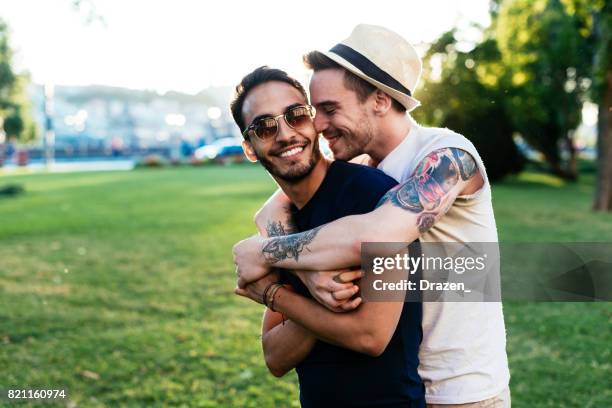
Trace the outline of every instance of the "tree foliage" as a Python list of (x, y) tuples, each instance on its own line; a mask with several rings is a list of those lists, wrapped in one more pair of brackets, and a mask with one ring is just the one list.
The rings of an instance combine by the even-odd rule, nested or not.
[(4, 21), (0, 18), (0, 123), (2, 130), (7, 139), (15, 139), (28, 140), (33, 139), (36, 135), (36, 127), (31, 115), (31, 105), (27, 93), (27, 86), (29, 82), (29, 78), (27, 74), (19, 74), (15, 72), (12, 66), (12, 51), (9, 44), (9, 32), (8, 27)]
[[(508, 112), (515, 127), (528, 142), (542, 153), (555, 172), (566, 177), (576, 177), (575, 154), (571, 131), (580, 124), (582, 105), (591, 83), (591, 68), (594, 45), (590, 35), (590, 20), (581, 17), (568, 1), (554, 0), (512, 0), (501, 3), (493, 28), (504, 64), (511, 79), (512, 90)], [(563, 166), (560, 146), (565, 146), (570, 153), (570, 160)]]
[(504, 73), (500, 53), (494, 40), (488, 38), (470, 51), (461, 51), (454, 30), (442, 35), (429, 49), (425, 59), (423, 78), (424, 85), (418, 95), (424, 107), (414, 112), (415, 119), (427, 124), (450, 128), (464, 135), (472, 141), (483, 159), (490, 179), (495, 180), (502, 178), (505, 174), (519, 172), (523, 166), (523, 159), (513, 141), (513, 128), (505, 104), (506, 83), (508, 79)]
[(606, 46), (602, 40), (602, 32), (609, 37), (609, 6), (605, 0), (493, 0), (491, 4), (491, 26), (482, 30), (482, 40), (468, 48), (457, 40), (455, 30), (444, 34), (430, 47), (425, 59), (424, 85), (419, 96), (425, 107), (414, 116), (430, 124), (452, 127), (468, 136), (482, 152), (495, 179), (521, 168), (521, 160), (512, 139), (513, 134), (519, 134), (541, 153), (554, 173), (567, 178), (577, 177), (576, 154), (573, 141), (573, 132), (581, 121), (582, 103), (590, 96), (603, 93), (606, 74), (609, 70), (609, 39)]

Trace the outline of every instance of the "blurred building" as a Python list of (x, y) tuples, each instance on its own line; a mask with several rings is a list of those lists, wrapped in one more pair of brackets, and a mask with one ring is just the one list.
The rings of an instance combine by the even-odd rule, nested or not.
[[(180, 151), (183, 156), (196, 148), (223, 137), (239, 136), (228, 108), (231, 95), (231, 88), (207, 89), (195, 95), (172, 92), (161, 94), (151, 91), (102, 86), (55, 86), (51, 118), (55, 134), (55, 157), (67, 157), (122, 156), (146, 153), (152, 151), (170, 154), (173, 149)], [(43, 85), (32, 85), (31, 92), (36, 120), (42, 130), (45, 121)], [(37, 141), (31, 147), (31, 157), (42, 155), (42, 141)]]

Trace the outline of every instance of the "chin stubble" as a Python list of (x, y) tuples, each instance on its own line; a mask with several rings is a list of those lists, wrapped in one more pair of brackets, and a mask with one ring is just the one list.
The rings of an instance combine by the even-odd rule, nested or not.
[[(257, 158), (270, 174), (290, 183), (294, 183), (300, 181), (309, 175), (313, 170), (316, 164), (321, 159), (321, 155), (317, 137), (316, 142), (312, 143), (313, 147), (311, 158), (305, 166), (291, 166), (288, 171), (284, 173), (280, 172), (274, 164), (264, 157), (261, 157), (256, 153)], [(309, 148), (310, 144), (304, 147)]]

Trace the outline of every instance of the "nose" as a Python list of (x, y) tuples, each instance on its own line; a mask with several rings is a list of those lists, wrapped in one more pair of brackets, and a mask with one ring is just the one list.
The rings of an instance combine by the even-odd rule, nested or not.
[(287, 123), (284, 117), (278, 119), (278, 125), (279, 127), (278, 132), (276, 136), (276, 140), (290, 140), (295, 134), (295, 130), (290, 127)]
[(327, 128), (329, 124), (329, 122), (327, 118), (322, 114), (318, 113), (315, 115), (314, 122), (314, 126), (317, 133), (323, 133)]

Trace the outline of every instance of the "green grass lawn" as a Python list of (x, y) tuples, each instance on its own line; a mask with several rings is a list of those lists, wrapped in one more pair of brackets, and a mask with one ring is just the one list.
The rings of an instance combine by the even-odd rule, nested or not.
[[(237, 166), (121, 172), (0, 176), (0, 185), (16, 182), (25, 185), (26, 193), (16, 198), (0, 198), (0, 388), (64, 388), (77, 406), (148, 406), (249, 407), (299, 406), (295, 373), (278, 380), (267, 373), (260, 350), (259, 329), (262, 307), (232, 294), (235, 280), (230, 250), (234, 242), (254, 232), (251, 215), (275, 188), (270, 178), (258, 166)], [(608, 303), (526, 303), (505, 305), (514, 407), (612, 407), (612, 306)], [(494, 202), (501, 240), (522, 241), (612, 241), (612, 215), (593, 214), (590, 210), (594, 176), (586, 175), (579, 184), (565, 185), (557, 179), (532, 172), (494, 186)], [(3, 399), (0, 406), (17, 406)]]

